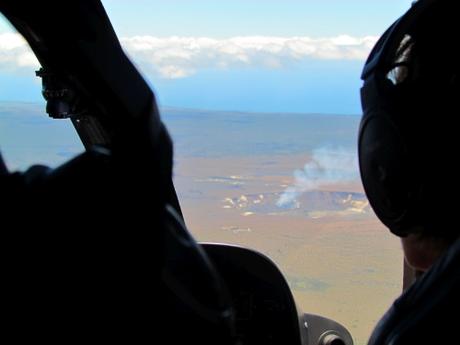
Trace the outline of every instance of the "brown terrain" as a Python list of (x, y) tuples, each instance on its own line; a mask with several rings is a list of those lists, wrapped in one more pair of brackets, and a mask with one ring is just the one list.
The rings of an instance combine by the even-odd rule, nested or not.
[(309, 159), (308, 155), (290, 155), (274, 156), (208, 158), (192, 157), (178, 158), (176, 162), (175, 182), (188, 226), (199, 241), (236, 244), (255, 249), (267, 255), (279, 266), (289, 283), (299, 307), (305, 312), (318, 314), (334, 319), (347, 327), (354, 337), (356, 344), (365, 344), (376, 322), (401, 291), (403, 259), (398, 241), (379, 222), (368, 205), (359, 182), (324, 186), (299, 197), (300, 207), (296, 209), (282, 209), (275, 205), (283, 190), (293, 182), (292, 172)]

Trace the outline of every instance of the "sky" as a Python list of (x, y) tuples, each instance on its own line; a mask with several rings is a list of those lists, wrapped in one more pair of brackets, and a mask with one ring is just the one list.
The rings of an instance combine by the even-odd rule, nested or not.
[[(360, 114), (359, 92), (361, 68), (371, 48), (385, 28), (409, 8), (411, 2), (406, 0), (239, 0), (226, 1), (205, 0), (102, 0), (123, 47), (153, 88), (161, 106), (234, 111)], [(41, 101), (40, 82), (33, 74), (38, 67), (37, 62), (25, 43), (4, 20), (0, 17), (0, 101)]]

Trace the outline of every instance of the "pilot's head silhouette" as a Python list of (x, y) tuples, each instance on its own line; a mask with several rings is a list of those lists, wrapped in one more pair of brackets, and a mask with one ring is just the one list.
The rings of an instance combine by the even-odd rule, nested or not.
[(460, 56), (453, 42), (457, 40), (458, 28), (454, 1), (421, 0), (414, 4), (411, 9), (388, 29), (376, 45), (366, 63), (362, 76), (364, 83), (361, 94), (364, 115), (361, 122), (359, 137), (359, 155), (361, 175), (366, 193), (373, 208), (380, 220), (396, 235), (402, 237), (403, 246), (408, 263), (418, 270), (425, 271), (460, 235), (460, 228), (452, 224), (456, 217), (455, 203), (450, 201), (458, 196), (456, 166), (458, 142), (455, 122), (460, 109), (457, 100), (460, 95), (459, 91), (458, 68)]

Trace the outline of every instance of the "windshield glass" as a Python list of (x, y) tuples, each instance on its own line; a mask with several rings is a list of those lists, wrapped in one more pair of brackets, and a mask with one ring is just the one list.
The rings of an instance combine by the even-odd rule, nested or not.
[(241, 245), (261, 251), (275, 261), (287, 279), (299, 305), (305, 312), (319, 314), (339, 321), (349, 329), (358, 344), (365, 344), (376, 322), (402, 290), (403, 261), (399, 242), (379, 223), (368, 204), (359, 179), (356, 152), (357, 133), (360, 117), (359, 78), (365, 59), (381, 33), (410, 6), (410, 2), (401, 0), (385, 1), (254, 1), (240, 0), (228, 2), (203, 0), (190, 2), (174, 1), (138, 1), (135, 6), (127, 6), (121, 1), (105, 0), (104, 4), (125, 49), (152, 84), (161, 107), (162, 117), (173, 136), (175, 147), (175, 183), (188, 227), (198, 240)]
[[(360, 119), (359, 77), (365, 58), (383, 30), (409, 7), (410, 2), (401, 0), (264, 1), (238, 0), (229, 2), (205, 0), (179, 1), (138, 0), (134, 1), (104, 0), (104, 4), (124, 48), (154, 89), (163, 118), (174, 140), (175, 154), (174, 180), (187, 225), (196, 238), (201, 241), (236, 244), (258, 250), (274, 260), (285, 276), (299, 305), (304, 312), (317, 314), (337, 320), (349, 329), (357, 344), (365, 344), (376, 322), (401, 291), (403, 263), (399, 242), (379, 222), (370, 208), (359, 179), (356, 152), (357, 132)], [(40, 80), (34, 76), (38, 65), (26, 44), (4, 20), (0, 25), (0, 147), (10, 170), (25, 169), (31, 164), (43, 163), (54, 167), (84, 149), (69, 121), (47, 119), (40, 91)]]
[(69, 120), (52, 120), (45, 112), (46, 105), (41, 93), (41, 79), (35, 76), (35, 71), (39, 69), (39, 64), (35, 56), (26, 42), (14, 29), (4, 17), (0, 15), (0, 151), (10, 171), (24, 170), (34, 164), (43, 164), (48, 166), (55, 167), (73, 157), (83, 150), (83, 146)]

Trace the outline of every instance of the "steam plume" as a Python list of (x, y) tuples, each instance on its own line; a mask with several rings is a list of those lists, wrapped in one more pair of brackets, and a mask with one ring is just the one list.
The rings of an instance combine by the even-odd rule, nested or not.
[(304, 165), (303, 170), (294, 170), (294, 176), (295, 180), (293, 185), (289, 186), (280, 197), (277, 202), (277, 206), (284, 208), (296, 208), (300, 207), (298, 200), (297, 200), (302, 193), (317, 189), (322, 186), (336, 184), (351, 182), (359, 178), (358, 169), (358, 161), (356, 152), (342, 148), (320, 148), (313, 151), (312, 159)]

